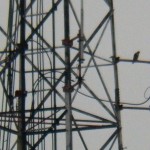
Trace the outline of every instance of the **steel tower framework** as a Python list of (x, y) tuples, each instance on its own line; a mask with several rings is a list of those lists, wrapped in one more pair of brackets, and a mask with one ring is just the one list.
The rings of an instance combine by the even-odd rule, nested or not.
[[(0, 122), (0, 149), (7, 150), (46, 150), (50, 149), (55, 150), (92, 149), (114, 149), (123, 150), (121, 130), (121, 120), (120, 111), (123, 107), (120, 104), (118, 76), (118, 70), (117, 65), (118, 59), (116, 54), (114, 18), (113, 0), (104, 0), (94, 1), (82, 0), (78, 1), (70, 0), (8, 0), (9, 14), (7, 30), (0, 25), (1, 33), (5, 40), (5, 44), (0, 56), (0, 75), (1, 89)], [(96, 11), (97, 15), (93, 17), (92, 13)], [(89, 9), (92, 4), (94, 9)], [(92, 24), (96, 22), (96, 26)], [(94, 144), (90, 143), (94, 140)]]

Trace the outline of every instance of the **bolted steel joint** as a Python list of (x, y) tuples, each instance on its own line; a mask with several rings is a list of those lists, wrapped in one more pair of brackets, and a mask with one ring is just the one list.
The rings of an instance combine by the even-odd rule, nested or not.
[(73, 40), (67, 39), (63, 39), (62, 41), (62, 45), (69, 47), (72, 47), (73, 45)]
[(27, 96), (27, 91), (17, 90), (15, 92), (15, 97)]
[(70, 85), (66, 85), (63, 87), (63, 91), (66, 92), (73, 92), (74, 91), (74, 87)]

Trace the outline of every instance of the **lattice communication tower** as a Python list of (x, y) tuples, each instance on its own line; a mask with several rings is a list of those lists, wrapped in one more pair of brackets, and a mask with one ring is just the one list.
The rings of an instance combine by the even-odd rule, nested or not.
[(121, 129), (121, 119), (120, 112), (122, 109), (119, 94), (118, 70), (117, 66), (119, 59), (116, 55), (114, 16), (113, 0), (27, 0), (10, 0), (5, 2), (7, 6), (4, 15), (8, 16), (8, 19), (0, 22), (0, 36), (1, 40), (0, 65), (0, 121), (0, 150), (7, 150), (70, 150), (77, 149), (94, 150), (98, 149), (103, 150), (107, 149), (118, 150), (122, 150), (123, 148)]

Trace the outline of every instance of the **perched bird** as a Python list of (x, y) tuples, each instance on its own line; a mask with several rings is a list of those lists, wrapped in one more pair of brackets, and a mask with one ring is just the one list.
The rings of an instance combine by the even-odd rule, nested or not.
[(112, 58), (113, 63), (116, 64), (120, 61), (120, 57), (116, 57), (112, 56), (109, 58)]
[(137, 61), (139, 57), (140, 51), (138, 51), (134, 54), (133, 58), (133, 62), (132, 63), (136, 62)]

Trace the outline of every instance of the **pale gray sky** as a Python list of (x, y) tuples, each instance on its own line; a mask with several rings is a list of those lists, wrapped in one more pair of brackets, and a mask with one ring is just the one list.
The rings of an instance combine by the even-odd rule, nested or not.
[[(115, 23), (116, 35), (117, 55), (122, 59), (132, 59), (135, 52), (139, 50), (141, 52), (140, 55), (139, 60), (143, 60), (148, 61), (150, 60), (150, 1), (146, 0), (114, 0), (114, 9)], [(150, 64), (143, 63), (141, 64), (137, 63), (133, 64), (130, 62), (121, 62), (118, 64), (119, 74), (119, 78), (120, 94), (121, 102), (138, 103), (145, 101), (144, 94), (145, 90), (150, 86)], [(150, 129), (149, 131), (150, 123), (150, 111), (134, 110), (123, 110), (121, 114), (122, 118), (123, 140), (124, 147), (127, 147), (128, 150), (150, 150)], [(85, 27), (85, 34), (87, 38), (89, 37), (97, 25), (106, 13), (108, 9), (107, 5), (101, 0), (85, 0)], [(96, 54), (99, 54), (106, 59), (111, 60), (109, 57), (112, 55), (110, 49), (110, 31), (108, 30), (102, 41), (102, 45), (100, 47), (101, 51)], [(93, 74), (96, 73), (94, 69), (91, 75), (91, 71), (87, 74), (86, 79), (88, 85), (92, 86), (98, 96), (105, 99), (107, 95), (105, 95), (102, 87), (97, 80), (93, 81)], [(0, 25), (6, 32), (7, 30), (6, 26), (8, 14), (8, 0), (7, 0), (0, 3)], [(113, 81), (112, 76), (113, 78), (112, 68), (108, 69), (102, 69), (102, 73), (107, 86), (111, 96), (113, 97), (114, 88)], [(99, 134), (95, 135), (97, 131), (90, 132), (85, 134), (86, 137), (92, 137), (96, 136), (96, 138), (87, 138), (87, 140), (90, 144), (89, 145), (89, 150), (97, 150), (98, 147), (96, 139), (102, 138)], [(87, 101), (81, 102), (77, 100), (73, 105), (84, 105), (85, 110), (89, 110), (89, 107), (92, 103), (94, 108), (89, 111), (97, 114), (102, 113), (98, 109), (97, 103)], [(71, 18), (71, 35), (72, 37), (77, 34), (78, 28), (73, 18)], [(59, 30), (57, 34), (59, 41), (56, 42), (59, 47), (61, 42), (60, 40), (63, 36), (63, 32), (60, 31), (63, 29), (58, 22), (56, 25)], [(0, 50), (3, 50), (5, 43), (5, 38), (0, 31), (0, 40), (2, 44), (0, 44)], [(61, 6), (56, 20), (60, 22), (63, 21), (61, 12), (62, 12)], [(74, 0), (73, 3), (77, 11), (78, 9), (79, 1)], [(149, 108), (150, 102), (148, 102), (143, 106)], [(94, 41), (90, 46), (93, 48), (95, 47)], [(77, 146), (75, 149), (83, 150), (82, 148)], [(77, 138), (77, 145), (83, 145), (78, 143), (79, 141)], [(109, 117), (103, 111), (103, 115)], [(150, 91), (146, 94), (150, 95)], [(81, 92), (86, 92), (84, 88), (83, 91)], [(102, 89), (100, 94), (99, 89)], [(97, 112), (94, 112), (96, 108)]]
[[(150, 1), (144, 0), (115, 0), (115, 17), (116, 33), (117, 51), (118, 55), (122, 58), (132, 59), (134, 53), (139, 50), (141, 52), (139, 59), (144, 60), (150, 61), (150, 22), (149, 18), (150, 10)], [(121, 98), (123, 101), (127, 101), (133, 103), (139, 103), (144, 101), (144, 93), (146, 88), (150, 86), (150, 80), (149, 76), (150, 72), (150, 68), (149, 64), (139, 64), (123, 63), (119, 63), (119, 74), (120, 82)], [(149, 119), (150, 111), (137, 111), (131, 110), (129, 111), (125, 110), (122, 111), (123, 133), (123, 137), (124, 145), (130, 150), (142, 150), (140, 149), (148, 150), (150, 147), (149, 139), (150, 135), (149, 127), (150, 125), (150, 117)], [(144, 106), (149, 107), (150, 101)]]

